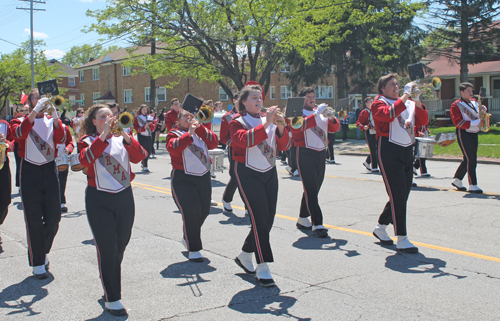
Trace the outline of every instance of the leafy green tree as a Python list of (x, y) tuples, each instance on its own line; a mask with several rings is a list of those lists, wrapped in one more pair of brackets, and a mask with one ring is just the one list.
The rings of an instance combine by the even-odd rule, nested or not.
[(77, 67), (84, 64), (88, 62), (90, 58), (96, 59), (106, 55), (107, 54), (118, 50), (121, 48), (118, 46), (110, 46), (106, 48), (103, 48), (102, 45), (97, 45), (93, 46), (88, 44), (86, 44), (79, 46), (74, 46), (66, 53), (62, 59), (62, 63), (64, 63), (73, 67)]

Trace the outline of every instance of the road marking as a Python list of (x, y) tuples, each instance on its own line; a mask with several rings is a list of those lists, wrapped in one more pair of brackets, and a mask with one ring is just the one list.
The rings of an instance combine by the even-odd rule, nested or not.
[[(417, 242), (412, 241), (413, 244), (423, 247), (445, 252), (452, 253), (495, 262), (500, 262), (500, 258), (459, 250), (434, 245), (425, 243)], [(130, 185), (140, 188), (161, 193), (171, 195), (171, 190), (166, 188), (140, 183), (133, 182)], [(373, 237), (373, 233), (353, 229), (335, 226), (327, 224), (322, 224), (326, 227), (346, 232), (358, 234)], [(279, 214), (276, 214), (276, 217), (293, 221), (297, 221), (297, 218), (287, 216)], [(231, 207), (242, 210), (245, 210), (245, 207), (235, 206)], [(216, 202), (218, 206), (222, 206), (224, 204)], [(396, 238), (391, 238), (395, 241), (396, 241)]]

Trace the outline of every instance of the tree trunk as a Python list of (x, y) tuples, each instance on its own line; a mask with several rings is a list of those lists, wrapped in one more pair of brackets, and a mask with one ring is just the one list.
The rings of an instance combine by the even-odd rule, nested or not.
[(461, 0), (461, 35), (460, 40), (461, 44), (460, 63), (460, 82), (468, 82), (468, 72), (469, 50), (469, 30), (467, 22), (468, 17), (468, 13), (467, 6), (468, 8), (467, 0)]

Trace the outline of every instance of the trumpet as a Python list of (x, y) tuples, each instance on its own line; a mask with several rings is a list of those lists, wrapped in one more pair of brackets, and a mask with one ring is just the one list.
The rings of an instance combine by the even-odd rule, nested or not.
[(480, 89), (479, 95), (476, 95), (478, 103), (479, 118), (483, 121), (483, 125), (480, 128), (480, 130), (484, 132), (488, 132), (490, 129), (490, 118), (491, 114), (487, 113), (483, 108), (482, 104), (481, 95), (482, 93)]
[[(277, 120), (275, 116), (275, 120), (272, 122), (276, 125), (280, 125), (286, 126), (285, 117), (285, 115), (280, 111), (278, 111), (276, 115), (277, 116), (280, 118), (278, 119)], [(258, 104), (256, 105), (262, 109), (262, 110), (266, 111), (270, 108), (266, 108)]]
[(124, 112), (120, 114), (119, 118), (114, 120), (113, 125), (111, 132), (111, 133), (116, 135), (120, 135), (123, 128), (128, 128), (132, 126), (134, 117), (133, 116), (133, 115), (127, 112)]
[(214, 117), (214, 112), (211, 107), (206, 105), (201, 107), (198, 112), (195, 116), (196, 120), (197, 120), (201, 123), (211, 123)]
[[(416, 90), (422, 91), (427, 88), (431, 88), (432, 90), (436, 91), (440, 90), (442, 83), (439, 77), (433, 77), (430, 83), (415, 86), (412, 91), (418, 91)], [(403, 88), (398, 91), (404, 91), (404, 88)]]
[(51, 115), (59, 108), (65, 105), (65, 99), (64, 97), (59, 95), (52, 97), (51, 96), (49, 93), (47, 96), (49, 99), (45, 104), (47, 113), (50, 115)]

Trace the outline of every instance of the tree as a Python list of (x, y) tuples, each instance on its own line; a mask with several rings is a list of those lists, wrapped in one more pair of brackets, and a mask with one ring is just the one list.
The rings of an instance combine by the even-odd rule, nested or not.
[(84, 64), (88, 62), (90, 58), (96, 59), (106, 55), (107, 54), (118, 50), (121, 48), (118, 46), (111, 46), (104, 48), (100, 44), (93, 46), (85, 44), (81, 46), (74, 46), (66, 53), (62, 59), (62, 63), (64, 63), (73, 67), (77, 67)]
[[(30, 43), (30, 41), (22, 43), (22, 47), (9, 54), (4, 54), (0, 55), (0, 114), (5, 107), (8, 99), (15, 103), (19, 102), (19, 96), (22, 91), (29, 92), (31, 85)], [(41, 48), (45, 46), (44, 42), (37, 39), (34, 43), (35, 83), (42, 81), (56, 78), (63, 75), (63, 72), (57, 70), (60, 66), (56, 64), (49, 66), (46, 58)]]
[(432, 47), (431, 53), (448, 58), (451, 62), (460, 64), (460, 81), (464, 82), (468, 81), (468, 65), (487, 61), (492, 58), (496, 50), (493, 47), (493, 41), (500, 39), (500, 21), (494, 21), (500, 14), (500, 3), (496, 0), (437, 0), (429, 3), (428, 22), (426, 25), (431, 33), (429, 38), (429, 42)]

